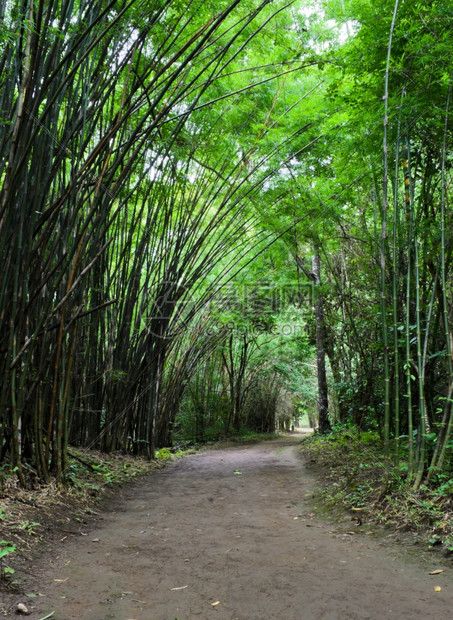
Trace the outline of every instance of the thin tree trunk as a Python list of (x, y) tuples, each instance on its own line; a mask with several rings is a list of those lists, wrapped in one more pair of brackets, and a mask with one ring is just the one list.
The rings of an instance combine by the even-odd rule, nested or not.
[(446, 232), (445, 228), (446, 210), (446, 195), (447, 185), (445, 175), (447, 140), (449, 110), (452, 87), (453, 73), (451, 73), (447, 97), (445, 114), (442, 153), (441, 188), (441, 275), (443, 327), (444, 328), (448, 378), (447, 383), (447, 397), (445, 402), (442, 420), (438, 435), (435, 450), (431, 462), (427, 478), (428, 480), (441, 469), (446, 455), (447, 446), (453, 429), (452, 399), (453, 387), (453, 364), (452, 357), (453, 353), (451, 343), (451, 333), (449, 323), (447, 299), (446, 247)]
[(384, 367), (384, 452), (387, 457), (389, 453), (390, 404), (390, 383), (387, 320), (386, 277), (387, 228), (388, 196), (388, 109), (390, 63), (393, 33), (399, 4), (399, 0), (395, 0), (394, 10), (391, 25), (387, 50), (387, 57), (385, 77), (384, 108), (383, 139), (383, 156), (384, 174), (383, 181), (382, 214), (381, 251), (380, 255), (381, 271), (381, 318), (383, 345)]
[(312, 268), (314, 287), (314, 306), (316, 326), (316, 351), (317, 367), (318, 389), (318, 428), (320, 433), (325, 433), (331, 429), (331, 425), (329, 420), (328, 391), (325, 357), (326, 337), (326, 329), (323, 296), (320, 287), (321, 283), (320, 252), (319, 247), (315, 246), (312, 261)]

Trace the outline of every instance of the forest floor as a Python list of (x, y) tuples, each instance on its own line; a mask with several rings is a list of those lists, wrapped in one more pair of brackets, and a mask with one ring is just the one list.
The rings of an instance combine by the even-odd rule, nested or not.
[(44, 551), (31, 550), (27, 572), (21, 571), (17, 591), (3, 591), (0, 606), (5, 617), (14, 617), (18, 602), (27, 606), (31, 619), (79, 620), (184, 620), (216, 618), (220, 620), (292, 620), (416, 618), (434, 617), (438, 620), (451, 618), (452, 560), (396, 542), (384, 531), (366, 523), (359, 526), (348, 513), (321, 519), (314, 511), (312, 499), (319, 487), (319, 479), (305, 467), (298, 448), (302, 436), (294, 433), (269, 442), (212, 449), (170, 462), (168, 466), (148, 476), (116, 487), (114, 493), (81, 521), (80, 511), (74, 515), (70, 505), (55, 518), (56, 524)]

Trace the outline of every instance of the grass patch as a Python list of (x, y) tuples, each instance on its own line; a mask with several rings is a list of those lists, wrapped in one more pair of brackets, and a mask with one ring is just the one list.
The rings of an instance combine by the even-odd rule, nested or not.
[(194, 444), (195, 447), (199, 449), (206, 448), (206, 449), (219, 448), (219, 449), (235, 445), (241, 445), (254, 444), (277, 439), (281, 436), (278, 432), (270, 433), (260, 433), (252, 431), (243, 431), (235, 435), (231, 435), (217, 436), (201, 443)]
[(273, 440), (279, 438), (279, 433), (276, 432), (272, 433), (260, 433), (252, 431), (245, 431), (237, 435), (226, 439), (236, 443), (256, 443)]

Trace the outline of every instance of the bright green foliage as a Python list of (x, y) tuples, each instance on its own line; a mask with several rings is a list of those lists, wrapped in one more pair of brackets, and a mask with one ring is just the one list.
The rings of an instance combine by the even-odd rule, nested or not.
[(15, 571), (4, 563), (4, 558), (7, 558), (16, 551), (16, 547), (13, 543), (3, 540), (0, 543), (0, 574), (2, 579), (5, 579), (8, 575), (12, 575)]
[[(0, 245), (4, 268), (0, 275), (0, 391), (1, 459), (25, 484), (25, 462), (43, 479), (75, 480), (78, 464), (68, 459), (68, 446), (97, 447), (108, 453), (120, 450), (150, 458), (177, 439), (200, 439), (248, 430), (273, 432), (278, 425), (287, 428), (300, 411), (313, 414), (317, 400), (316, 367), (322, 356), (327, 360), (329, 424), (339, 422), (381, 434), (395, 460), (415, 487), (450, 471), (452, 418), (451, 303), (451, 100), (452, 8), (447, 1), (399, 3), (388, 64), (388, 98), (383, 101), (390, 29), (395, 4), (384, 0), (327, 0), (323, 3), (244, 0), (94, 3), (79, 0), (71, 3), (0, 2), (4, 27), (0, 36)], [(315, 287), (313, 257), (318, 257), (322, 274)], [(382, 150), (384, 125), (387, 133), (385, 159)]]

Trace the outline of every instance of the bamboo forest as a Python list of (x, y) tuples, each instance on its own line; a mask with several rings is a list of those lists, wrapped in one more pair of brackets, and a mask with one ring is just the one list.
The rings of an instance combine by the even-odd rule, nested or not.
[(13, 475), (24, 488), (32, 475), (44, 484), (57, 478), (64, 486), (71, 448), (154, 458), (156, 451), (187, 441), (200, 442), (250, 431), (266, 433), (289, 429), (303, 419), (321, 436), (344, 431), (368, 433), (414, 493), (424, 485), (453, 485), (453, 249), (451, 192), (453, 131), (452, 103), (453, 9), (450, 1), (318, 0), (0, 0), (0, 409), (2, 476)]

